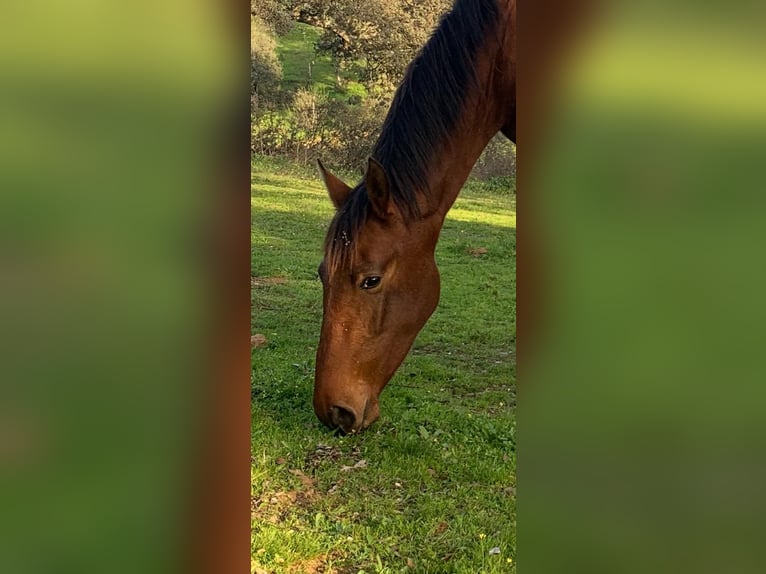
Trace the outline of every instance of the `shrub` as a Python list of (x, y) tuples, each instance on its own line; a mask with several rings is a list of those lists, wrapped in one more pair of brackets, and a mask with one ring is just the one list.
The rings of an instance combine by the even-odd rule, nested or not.
[(516, 145), (501, 134), (497, 134), (490, 142), (478, 160), (471, 173), (471, 177), (478, 179), (487, 180), (494, 178), (511, 176), (515, 177), (516, 169)]
[(267, 107), (267, 103), (274, 100), (275, 96), (279, 89), (282, 76), (282, 66), (277, 56), (276, 49), (276, 43), (265, 24), (257, 16), (251, 16), (251, 106), (255, 114), (262, 107)]

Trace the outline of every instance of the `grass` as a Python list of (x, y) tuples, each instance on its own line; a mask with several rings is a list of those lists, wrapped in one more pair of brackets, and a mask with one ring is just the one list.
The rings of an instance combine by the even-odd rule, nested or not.
[(316, 278), (323, 236), (333, 210), (317, 178), (275, 162), (255, 158), (252, 175), (252, 330), (266, 337), (266, 344), (252, 350), (252, 571), (259, 573), (486, 573), (515, 573), (515, 195), (488, 191), (485, 185), (469, 183), (445, 224), (436, 254), (442, 275), (442, 295), (439, 307), (416, 341), (412, 351), (381, 396), (381, 419), (363, 434), (337, 438), (316, 420), (311, 407), (314, 357), (321, 319), (321, 284)]
[(283, 68), (282, 89), (292, 93), (301, 88), (307, 88), (315, 92), (322, 93), (333, 99), (347, 99), (351, 96), (364, 97), (368, 94), (363, 85), (357, 82), (346, 74), (341, 74), (343, 81), (343, 87), (338, 85), (334, 66), (330, 55), (316, 53), (314, 47), (321, 35), (321, 29), (301, 23), (296, 23), (290, 32), (282, 36), (277, 37), (277, 53)]

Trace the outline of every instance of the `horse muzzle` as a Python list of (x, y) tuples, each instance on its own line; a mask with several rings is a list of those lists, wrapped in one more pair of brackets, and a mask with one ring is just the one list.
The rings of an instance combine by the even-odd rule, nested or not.
[(349, 402), (339, 400), (336, 404), (331, 401), (323, 401), (315, 396), (314, 407), (315, 413), (322, 422), (331, 429), (338, 429), (344, 434), (352, 434), (366, 429), (379, 418), (379, 407), (377, 398), (369, 397), (357, 408), (350, 406)]

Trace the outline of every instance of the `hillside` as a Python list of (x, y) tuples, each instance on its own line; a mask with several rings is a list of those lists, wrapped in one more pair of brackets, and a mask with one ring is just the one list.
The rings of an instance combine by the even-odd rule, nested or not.
[(367, 95), (366, 88), (356, 80), (353, 74), (347, 71), (341, 71), (340, 78), (336, 77), (335, 67), (330, 54), (316, 54), (315, 46), (321, 36), (321, 29), (297, 22), (292, 30), (285, 35), (277, 37), (277, 54), (283, 68), (282, 89), (289, 92), (294, 92), (301, 88), (307, 88), (314, 92), (324, 94), (329, 98), (346, 100), (354, 96), (362, 98)]

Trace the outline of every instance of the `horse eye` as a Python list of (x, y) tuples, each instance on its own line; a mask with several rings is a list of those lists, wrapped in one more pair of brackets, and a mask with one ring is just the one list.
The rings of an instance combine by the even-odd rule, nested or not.
[(372, 289), (379, 285), (382, 277), (376, 276), (370, 276), (363, 279), (360, 287), (365, 290)]

